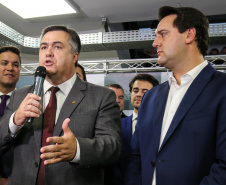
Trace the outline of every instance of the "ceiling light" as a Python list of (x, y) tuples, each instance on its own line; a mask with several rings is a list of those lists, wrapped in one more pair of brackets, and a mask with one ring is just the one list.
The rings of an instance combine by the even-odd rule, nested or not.
[(68, 14), (76, 13), (74, 6), (73, 8), (64, 0), (0, 0), (1, 5), (2, 4), (23, 18), (33, 18), (40, 17), (57, 15)]

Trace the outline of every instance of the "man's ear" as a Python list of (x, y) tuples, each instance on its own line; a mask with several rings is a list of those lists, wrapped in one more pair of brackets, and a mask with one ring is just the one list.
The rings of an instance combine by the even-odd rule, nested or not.
[(76, 51), (73, 55), (74, 63), (75, 64), (78, 60), (79, 55)]
[(196, 33), (196, 29), (194, 28), (190, 28), (187, 30), (186, 43), (186, 44), (190, 44), (191, 43), (194, 41), (195, 41)]

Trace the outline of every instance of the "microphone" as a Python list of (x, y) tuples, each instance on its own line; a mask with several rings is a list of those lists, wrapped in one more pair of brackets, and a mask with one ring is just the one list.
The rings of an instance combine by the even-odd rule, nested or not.
[[(42, 89), (43, 85), (46, 75), (46, 68), (42, 66), (39, 66), (36, 70), (35, 74), (34, 89), (33, 94), (40, 96), (43, 88)], [(29, 117), (31, 118), (28, 118), (28, 122), (31, 123), (33, 121), (33, 117)]]

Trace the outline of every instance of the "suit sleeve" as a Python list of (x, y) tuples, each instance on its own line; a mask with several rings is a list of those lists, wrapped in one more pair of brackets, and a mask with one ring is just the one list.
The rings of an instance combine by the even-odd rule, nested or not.
[[(18, 108), (20, 104), (28, 93), (32, 91), (33, 87), (34, 86), (29, 86), (31, 87), (25, 87), (18, 90), (14, 91), (10, 97), (10, 101), (5, 110), (4, 115), (1, 119), (0, 122), (0, 154), (2, 154), (8, 151), (9, 149), (14, 143), (19, 133), (14, 137), (12, 137), (10, 132), (9, 129), (9, 121), (11, 116)], [(18, 91), (21, 93), (16, 93), (16, 91)]]
[(121, 153), (122, 148), (121, 135), (121, 124), (120, 111), (118, 106), (115, 100), (115, 95), (113, 91), (107, 90), (103, 96), (98, 108), (98, 112), (96, 116), (95, 124), (94, 129), (94, 134), (93, 138), (89, 138), (77, 137), (80, 147), (80, 160), (79, 164), (87, 166), (98, 165), (105, 165), (113, 163), (119, 160)]
[(226, 98), (224, 98), (224, 102), (223, 100), (219, 109), (218, 109), (216, 125), (216, 143), (215, 160), (210, 169), (209, 175), (204, 177), (201, 182), (200, 185), (221, 185), (226, 184), (226, 113)]

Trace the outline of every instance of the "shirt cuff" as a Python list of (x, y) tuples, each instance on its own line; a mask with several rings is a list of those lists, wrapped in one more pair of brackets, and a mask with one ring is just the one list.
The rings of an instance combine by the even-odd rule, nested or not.
[(73, 160), (69, 162), (78, 163), (79, 163), (80, 159), (80, 146), (78, 141), (76, 137), (77, 149), (77, 151), (75, 156)]
[(9, 129), (11, 136), (15, 136), (19, 130), (23, 127), (23, 125), (19, 126), (15, 124), (14, 124), (13, 120), (15, 113), (15, 111), (11, 116), (9, 122)]

